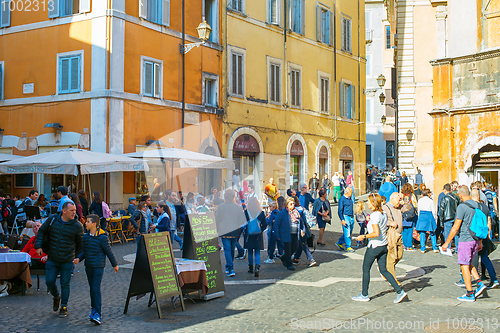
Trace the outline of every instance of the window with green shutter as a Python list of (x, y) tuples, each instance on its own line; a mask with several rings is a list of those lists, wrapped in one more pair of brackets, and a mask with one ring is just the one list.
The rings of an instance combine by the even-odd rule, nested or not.
[(161, 98), (161, 64), (150, 61), (144, 61), (143, 68), (143, 95), (156, 98)]
[(67, 56), (59, 58), (59, 94), (73, 93), (77, 93), (81, 91), (81, 55), (75, 55), (73, 56)]

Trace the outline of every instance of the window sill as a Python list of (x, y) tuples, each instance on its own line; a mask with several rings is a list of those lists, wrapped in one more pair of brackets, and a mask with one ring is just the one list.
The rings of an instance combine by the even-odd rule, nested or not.
[(227, 7), (227, 11), (233, 14), (246, 18), (249, 16), (244, 13), (244, 12), (233, 9), (234, 8)]
[(73, 91), (69, 92), (58, 92), (57, 95), (63, 95), (74, 94), (78, 94), (83, 92), (81, 91)]

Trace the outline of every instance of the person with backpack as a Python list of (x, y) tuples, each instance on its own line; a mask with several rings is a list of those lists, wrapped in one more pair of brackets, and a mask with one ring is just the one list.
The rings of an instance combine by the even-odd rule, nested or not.
[(418, 201), (418, 217), (416, 227), (415, 226), (416, 231), (420, 233), (420, 238), (421, 252), (425, 254), (426, 248), (426, 232), (430, 233), (431, 240), (433, 251), (438, 254), (439, 252), (437, 245), (436, 233), (435, 233), (437, 226), (436, 222), (437, 218), (434, 202), (431, 198), (431, 191), (428, 189), (424, 189), (422, 193), (422, 197)]
[(284, 254), (280, 258), (283, 264), (287, 269), (291, 270), (295, 270), (295, 268), (292, 264), (291, 259), (292, 250), (291, 252), (291, 243), (293, 239), (292, 230), (292, 221), (291, 214), (295, 207), (295, 201), (293, 197), (289, 197), (286, 201), (283, 197), (278, 197), (277, 201), (280, 211), (277, 216), (273, 228), (275, 228), (278, 236), (278, 241), (283, 242)]
[[(483, 191), (486, 197), (487, 201), (488, 202), (483, 202), (488, 205), (487, 206), (489, 209), (489, 214), (491, 217), (492, 227), (494, 223), (495, 224), (496, 224), (497, 218), (496, 213), (498, 210), (497, 195), (493, 190), (493, 185), (489, 183), (483, 187)], [(491, 228), (490, 237), (493, 238), (493, 228)]]
[[(366, 225), (369, 219), (369, 214), (365, 211), (366, 203), (363, 201), (358, 201), (355, 208), (354, 212), (355, 216), (354, 217), (360, 228), (359, 235), (365, 235)], [(357, 247), (358, 249), (364, 246), (364, 242), (358, 241), (357, 243)]]
[[(444, 195), (440, 201), (438, 205), (438, 213), (439, 219), (443, 226), (444, 232), (444, 239), (447, 239), (453, 226), (455, 221), (456, 211), (459, 203), (459, 199), (456, 195), (452, 193), (450, 184), (444, 184), (443, 191)], [(457, 234), (454, 239), (455, 249), (458, 247), (458, 240), (459, 238)]]
[(319, 197), (314, 201), (312, 215), (316, 217), (317, 222), (319, 230), (319, 235), (317, 243), (323, 246), (327, 245), (324, 241), (324, 236), (326, 224), (331, 224), (331, 217), (332, 217), (330, 201), (327, 198), (327, 193), (325, 189), (321, 189), (319, 192)]
[[(487, 287), (487, 289), (492, 289), (500, 285), (499, 284), (496, 274), (496, 272), (490, 259), (488, 255), (496, 249), (492, 242), (490, 238), (490, 231), (487, 237), (481, 240), (482, 249), (480, 249), (478, 253), (481, 259), (481, 272), (482, 270), (481, 281), (486, 280), (485, 273), (487, 269), (490, 279), (490, 283)], [(479, 203), (481, 210), (487, 217), (487, 221), (488, 229), (491, 230), (491, 221), (490, 210), (488, 206), (480, 202), (480, 198), (478, 190), (471, 190), (471, 198), (475, 201)], [(477, 289), (480, 289), (479, 284)]]
[(401, 204), (403, 195), (399, 193), (394, 192), (386, 203), (382, 208), (387, 217), (387, 242), (388, 240), (387, 249), (388, 250), (387, 257), (387, 269), (394, 277), (399, 285), (402, 284), (396, 279), (395, 267), (402, 258), (403, 254), (403, 244), (402, 240), (403, 222), (403, 217), (401, 211), (402, 206)]
[(268, 239), (268, 259), (265, 260), (264, 263), (270, 264), (274, 263), (276, 245), (278, 245), (278, 252), (277, 257), (281, 256), (284, 250), (281, 242), (277, 242), (279, 237), (274, 226), (275, 221), (279, 211), (277, 208), (277, 202), (271, 201), (269, 204), (270, 213), (266, 219), (268, 234), (267, 233)]
[[(309, 262), (307, 267), (313, 267), (316, 263), (310, 251), (307, 243), (307, 239), (311, 236), (310, 228), (306, 222), (306, 212), (304, 208), (300, 206), (300, 203), (297, 197), (294, 197), (295, 205), (295, 209), (299, 212), (300, 216), (299, 220), (298, 233), (297, 235), (299, 240), (298, 247), (292, 257), (292, 264), (298, 265), (302, 252), (304, 252)], [(326, 190), (322, 188), (319, 192), (321, 197), (321, 192)]]
[[(256, 197), (251, 197), (248, 201), (248, 206), (244, 206), (244, 212), (247, 220), (247, 224), (243, 231), (244, 231), (244, 248), (248, 250), (248, 273), (253, 273), (255, 277), (259, 277), (260, 271), (260, 251), (264, 250), (263, 233), (267, 226), (265, 214), (262, 210), (259, 202)], [(255, 260), (255, 270), (254, 267), (254, 258)]]
[(413, 252), (417, 250), (415, 248), (413, 245), (413, 236), (414, 226), (418, 218), (417, 211), (418, 203), (411, 184), (405, 183), (402, 187), (401, 193), (403, 194), (403, 208), (402, 206), (401, 211), (403, 218), (403, 230), (402, 234), (403, 244), (403, 251)]
[(26, 220), (26, 214), (24, 208), (26, 206), (34, 206), (34, 204), (38, 197), (38, 191), (36, 190), (31, 190), (26, 198), (19, 204), (17, 212), (17, 217), (19, 221), (23, 221)]
[[(458, 187), (458, 195), (462, 203), (458, 206), (454, 225), (451, 230), (447, 240), (442, 247), (442, 251), (447, 251), (448, 247), (455, 235), (459, 232), (458, 259), (467, 293), (463, 296), (456, 298), (460, 301), (473, 302), (486, 288), (482, 283), (476, 268), (471, 262), (479, 250), (481, 242), (480, 241), (481, 237), (486, 239), (488, 231), (486, 215), (481, 211), (479, 203), (475, 201), (471, 198), (471, 193), (466, 185)], [(477, 282), (477, 288), (475, 292), (472, 289), (471, 275)], [(485, 231), (485, 235), (480, 233)]]

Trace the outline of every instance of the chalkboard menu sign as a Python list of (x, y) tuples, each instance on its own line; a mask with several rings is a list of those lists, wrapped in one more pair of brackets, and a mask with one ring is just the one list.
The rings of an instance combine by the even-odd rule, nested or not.
[(32, 173), (28, 174), (15, 174), (14, 177), (14, 186), (17, 188), (33, 188), (34, 186), (34, 177)]
[(189, 214), (185, 220), (184, 233), (183, 258), (199, 260), (205, 260), (207, 269), (206, 275), (209, 288), (207, 294), (202, 297), (206, 300), (224, 296), (224, 287), (223, 272), (221, 264), (220, 253), (218, 246), (218, 236), (214, 212), (205, 212), (207, 213)]
[(179, 285), (171, 243), (169, 231), (164, 233), (158, 233), (142, 235), (137, 253), (126, 302), (124, 313), (127, 313), (130, 297), (136, 296), (150, 292), (151, 294), (149, 305), (150, 307), (152, 298), (154, 292), (157, 305), (158, 315), (160, 319), (162, 318), (161, 311), (159, 304), (160, 300), (179, 295), (181, 303), (182, 310), (184, 310), (184, 304), (181, 289)]

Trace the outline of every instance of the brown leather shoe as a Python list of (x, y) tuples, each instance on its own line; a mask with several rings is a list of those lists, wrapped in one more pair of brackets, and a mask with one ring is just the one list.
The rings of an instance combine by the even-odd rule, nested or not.
[(53, 298), (53, 311), (56, 312), (60, 309), (59, 308), (61, 299), (60, 297), (58, 298)]

